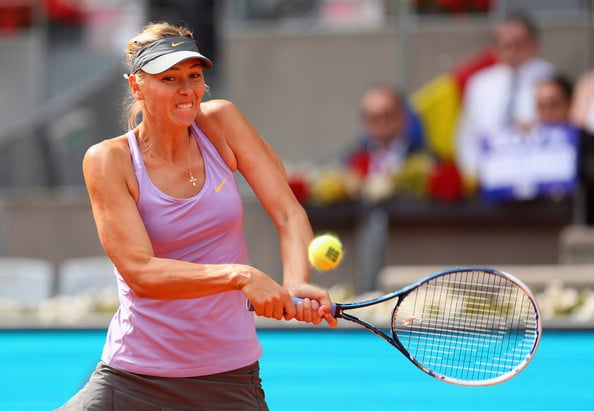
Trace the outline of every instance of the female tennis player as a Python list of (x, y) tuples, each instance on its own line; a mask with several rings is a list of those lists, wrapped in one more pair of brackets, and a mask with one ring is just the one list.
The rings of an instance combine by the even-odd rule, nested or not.
[[(138, 410), (142, 409), (193, 410), (268, 410), (260, 382), (258, 361), (262, 350), (256, 335), (253, 314), (245, 308), (249, 300), (258, 315), (278, 319), (292, 319), (317, 324), (325, 320), (332, 326), (336, 326), (327, 292), (308, 283), (310, 270), (306, 248), (312, 237), (311, 226), (304, 211), (292, 194), (280, 159), (232, 103), (221, 100), (201, 101), (207, 88), (202, 71), (211, 67), (213, 62), (201, 54), (189, 30), (164, 23), (151, 24), (129, 41), (126, 52), (131, 100), (127, 116), (130, 130), (124, 135), (106, 140), (90, 148), (83, 161), (83, 171), (99, 236), (106, 253), (114, 263), (119, 289), (120, 306), (110, 324), (101, 360), (86, 385), (61, 410)], [(242, 203), (234, 177), (234, 171), (240, 172), (251, 186), (276, 226), (279, 234), (283, 268), (282, 286), (248, 263), (242, 220)], [(295, 306), (291, 297), (304, 297), (305, 301)]]

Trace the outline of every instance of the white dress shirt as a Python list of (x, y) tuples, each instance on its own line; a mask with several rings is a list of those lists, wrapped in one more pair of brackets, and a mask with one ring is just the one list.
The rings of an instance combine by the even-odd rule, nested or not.
[(510, 66), (499, 63), (480, 71), (470, 78), (467, 84), (464, 98), (463, 109), (460, 119), (456, 140), (456, 151), (458, 164), (462, 172), (469, 175), (476, 175), (479, 149), (479, 143), (481, 136), (488, 132), (492, 132), (513, 123), (529, 124), (536, 120), (535, 94), (534, 89), (537, 82), (553, 73), (553, 65), (541, 59), (533, 58), (514, 71)]
[(389, 176), (397, 172), (404, 162), (409, 152), (409, 147), (403, 140), (403, 138), (398, 137), (391, 141), (386, 147), (382, 147), (372, 144), (367, 145), (370, 159), (368, 174), (373, 175)]

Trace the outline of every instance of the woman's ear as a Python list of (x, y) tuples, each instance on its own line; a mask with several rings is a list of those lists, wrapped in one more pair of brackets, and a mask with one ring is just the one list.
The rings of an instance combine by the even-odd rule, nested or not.
[(131, 91), (134, 97), (138, 100), (142, 100), (143, 98), (142, 92), (141, 92), (139, 83), (138, 82), (136, 76), (132, 74), (128, 76), (128, 80)]

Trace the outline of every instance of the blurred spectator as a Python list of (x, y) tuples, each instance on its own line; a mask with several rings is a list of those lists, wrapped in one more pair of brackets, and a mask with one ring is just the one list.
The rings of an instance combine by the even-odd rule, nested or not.
[(465, 93), (463, 107), (456, 141), (457, 159), (460, 168), (464, 175), (471, 180), (476, 175), (478, 163), (478, 152), (480, 136), (507, 126), (526, 128), (536, 119), (536, 109), (534, 93), (534, 86), (540, 80), (552, 74), (553, 65), (537, 57), (538, 49), (538, 32), (530, 18), (523, 14), (518, 13), (509, 15), (494, 28), (494, 49), (499, 63), (480, 71), (470, 78)]
[(570, 110), (572, 102), (573, 87), (571, 81), (563, 75), (558, 74), (546, 78), (537, 83), (536, 92), (537, 122), (541, 124), (551, 125), (556, 124), (570, 123)]
[(360, 109), (363, 122), (363, 131), (358, 142), (352, 147), (347, 150), (345, 161), (347, 168), (362, 177), (378, 175), (386, 176), (396, 173), (408, 156), (422, 147), (422, 138), (418, 120), (410, 110), (405, 100), (397, 89), (387, 85), (372, 86), (364, 92), (360, 101)]
[(530, 127), (519, 128), (510, 125), (491, 133), (486, 133), (481, 139), (479, 162), (479, 180), (483, 194), (487, 199), (524, 200), (545, 197), (559, 198), (573, 195), (577, 184), (578, 133), (575, 127), (570, 123), (569, 114), (572, 98), (572, 83), (563, 75), (553, 75), (536, 83), (535, 90), (537, 119)]
[(577, 127), (594, 136), (594, 70), (585, 73), (580, 77), (576, 85), (575, 93), (571, 109), (571, 120)]
[(583, 188), (584, 198), (584, 222), (588, 225), (594, 225), (594, 70), (582, 74), (577, 83), (570, 113), (571, 120), (580, 131), (579, 170), (579, 176)]

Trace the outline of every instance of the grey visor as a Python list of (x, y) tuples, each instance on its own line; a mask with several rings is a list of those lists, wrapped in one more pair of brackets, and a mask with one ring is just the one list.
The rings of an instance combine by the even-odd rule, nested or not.
[(191, 58), (198, 58), (204, 67), (210, 69), (213, 65), (212, 61), (200, 53), (196, 44), (192, 39), (182, 36), (170, 36), (158, 40), (147, 45), (138, 51), (132, 58), (131, 75), (142, 69), (145, 73), (153, 74), (157, 74), (167, 70), (182, 61)]

